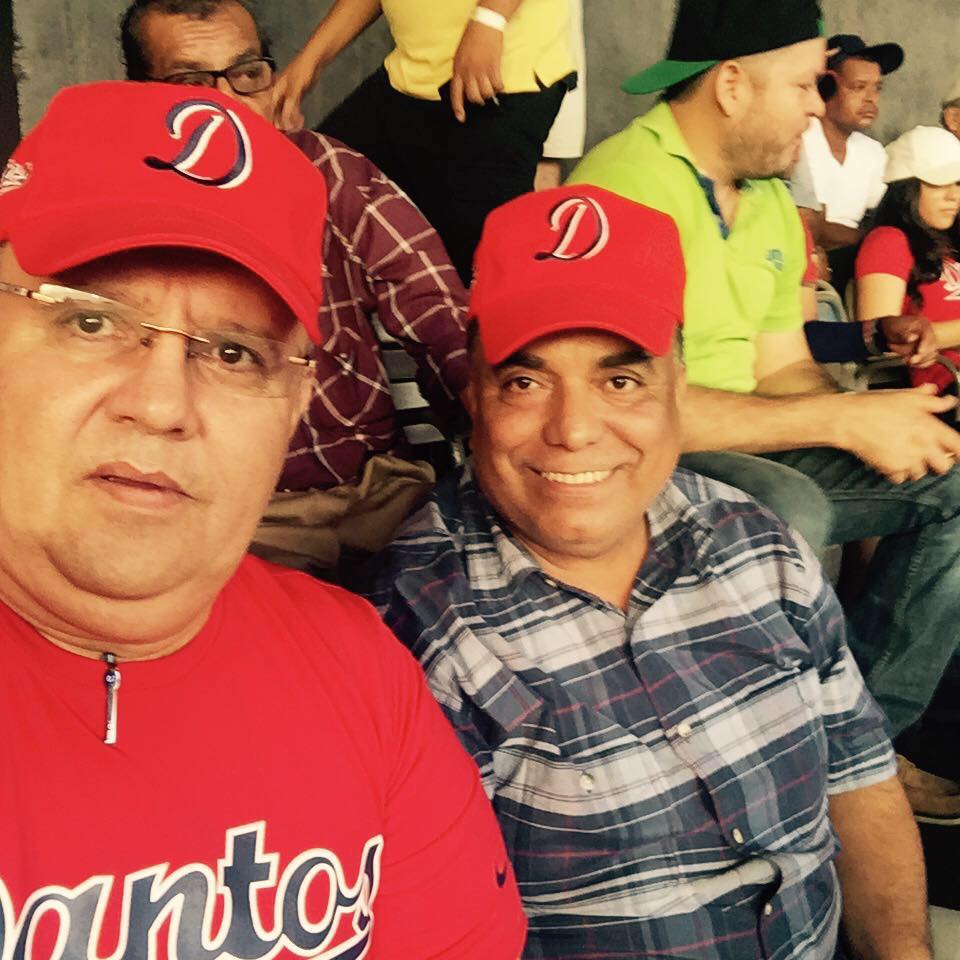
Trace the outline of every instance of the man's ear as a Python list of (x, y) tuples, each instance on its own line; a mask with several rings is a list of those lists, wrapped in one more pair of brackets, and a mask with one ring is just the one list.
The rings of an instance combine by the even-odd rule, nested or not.
[(721, 62), (713, 79), (715, 99), (720, 110), (727, 117), (737, 119), (746, 112), (753, 100), (753, 84), (742, 64), (735, 60)]
[(288, 433), (291, 439), (302, 417), (306, 413), (313, 396), (313, 387), (315, 380), (315, 373), (311, 371), (304, 371), (302, 379), (293, 397), (290, 409), (290, 417)]
[(674, 391), (676, 400), (678, 407), (682, 404), (686, 396), (688, 383), (687, 384), (686, 366), (680, 361), (675, 359), (675, 372)]
[(820, 97), (825, 103), (836, 95), (838, 88), (838, 82), (837, 75), (835, 71), (830, 70), (821, 75), (817, 82), (817, 86)]
[(467, 413), (472, 421), (475, 420), (475, 414), (477, 406), (477, 391), (475, 377), (471, 375), (467, 385), (460, 394), (460, 398)]

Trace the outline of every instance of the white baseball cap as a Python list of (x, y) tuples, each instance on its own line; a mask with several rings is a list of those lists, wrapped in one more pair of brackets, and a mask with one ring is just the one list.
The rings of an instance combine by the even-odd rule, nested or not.
[(909, 178), (917, 178), (932, 185), (941, 186), (960, 181), (960, 139), (950, 132), (940, 127), (917, 126), (903, 134), (886, 147), (888, 159), (884, 180), (888, 183)]

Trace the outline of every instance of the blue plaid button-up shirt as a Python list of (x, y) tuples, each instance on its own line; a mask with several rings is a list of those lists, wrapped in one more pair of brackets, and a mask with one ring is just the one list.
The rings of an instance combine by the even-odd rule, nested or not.
[(838, 845), (828, 818), (828, 795), (877, 783), (895, 775), (895, 759), (881, 717), (847, 648), (842, 612), (816, 561), (776, 518), (741, 492), (679, 469), (648, 512), (652, 543), (624, 611), (546, 575), (477, 490), (468, 469), (457, 483), (442, 484), (389, 550), (372, 595), (386, 621), (422, 662), (433, 692), (478, 764), (503, 829), (531, 925), (525, 958), (833, 958), (841, 907), (833, 862)]

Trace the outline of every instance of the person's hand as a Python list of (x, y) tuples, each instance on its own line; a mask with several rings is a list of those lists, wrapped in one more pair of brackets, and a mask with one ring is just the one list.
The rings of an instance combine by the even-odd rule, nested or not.
[(277, 78), (272, 89), (272, 114), (274, 123), (281, 131), (292, 132), (301, 130), (304, 125), (304, 119), (301, 109), (302, 100), (312, 87), (319, 71), (319, 63), (305, 47), (288, 65)]
[(938, 348), (932, 325), (927, 318), (920, 316), (888, 316), (877, 320), (887, 341), (890, 351), (903, 357), (911, 367), (928, 367), (936, 360)]
[(503, 32), (475, 21), (470, 21), (464, 32), (454, 58), (450, 90), (451, 107), (457, 120), (462, 123), (466, 120), (465, 101), (481, 105), (487, 100), (494, 99), (503, 89), (501, 74), (501, 64), (503, 48)]
[(936, 396), (936, 388), (930, 383), (912, 389), (892, 390), (878, 390), (838, 396), (838, 426), (842, 439), (838, 445), (852, 453), (895, 484), (921, 479), (928, 473), (944, 474), (950, 470), (960, 455), (960, 433), (934, 416), (956, 406), (956, 398)]

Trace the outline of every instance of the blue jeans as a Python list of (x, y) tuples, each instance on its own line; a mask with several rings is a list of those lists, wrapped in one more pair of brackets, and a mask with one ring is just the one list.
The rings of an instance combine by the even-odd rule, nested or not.
[(865, 595), (847, 611), (852, 628), (850, 644), (870, 689), (887, 715), (892, 736), (919, 720), (957, 648), (960, 625), (960, 467), (943, 476), (930, 475), (921, 480), (895, 486), (850, 454), (833, 449), (816, 448), (757, 456), (735, 453), (691, 454), (681, 458), (681, 465), (741, 488), (776, 511), (817, 549), (825, 543), (842, 543), (874, 536), (883, 538), (868, 569)]

